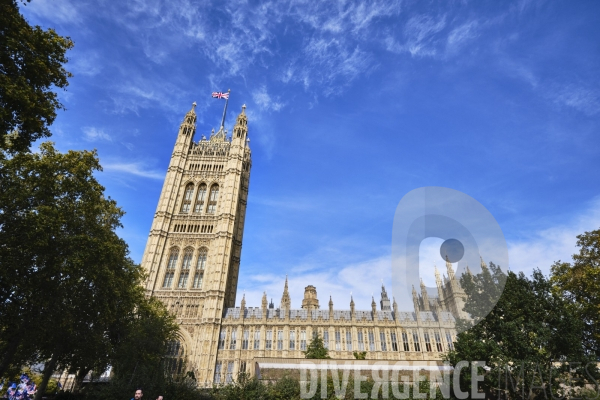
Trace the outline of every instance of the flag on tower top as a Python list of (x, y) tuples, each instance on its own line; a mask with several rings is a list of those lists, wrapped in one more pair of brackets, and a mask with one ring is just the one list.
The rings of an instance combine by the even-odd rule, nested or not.
[(212, 95), (213, 98), (224, 99), (228, 99), (229, 95), (229, 92), (224, 93), (222, 92), (213, 92)]

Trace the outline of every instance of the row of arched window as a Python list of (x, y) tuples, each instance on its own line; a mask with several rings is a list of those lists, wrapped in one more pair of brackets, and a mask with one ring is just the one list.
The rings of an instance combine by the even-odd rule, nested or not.
[(163, 283), (163, 289), (172, 288), (175, 281), (177, 289), (186, 289), (190, 287), (196, 289), (201, 289), (203, 281), (207, 257), (207, 248), (201, 248), (198, 252), (196, 259), (194, 261), (194, 250), (191, 248), (186, 248), (183, 253), (183, 258), (180, 266), (179, 259), (180, 252), (178, 248), (174, 248), (170, 251)]
[(219, 192), (219, 185), (215, 183), (210, 188), (210, 193), (207, 198), (207, 186), (204, 182), (199, 185), (194, 197), (194, 193), (195, 187), (193, 183), (189, 183), (185, 188), (181, 210), (182, 213), (189, 213), (192, 208), (192, 202), (193, 204), (193, 213), (199, 213), (214, 214), (216, 211)]

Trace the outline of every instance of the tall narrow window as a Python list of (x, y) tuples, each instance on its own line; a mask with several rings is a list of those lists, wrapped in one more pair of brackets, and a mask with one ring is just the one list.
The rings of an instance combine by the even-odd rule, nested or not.
[(422, 351), (420, 349), (419, 337), (418, 332), (413, 332), (413, 333), (414, 351), (418, 352)]
[(240, 367), (239, 372), (241, 373), (245, 373), (246, 371), (246, 361), (241, 361), (240, 363)]
[(397, 333), (393, 332), (391, 334), (392, 347), (392, 351), (398, 351), (398, 347), (396, 334)]
[(387, 351), (387, 346), (386, 337), (384, 332), (380, 332), (380, 339), (381, 347), (381, 351)]
[(347, 351), (351, 351), (353, 350), (352, 345), (352, 334), (350, 330), (349, 329), (346, 333), (346, 349)]
[(341, 349), (341, 332), (338, 330), (336, 330), (335, 333), (335, 349), (336, 351), (340, 351)]
[(265, 349), (267, 350), (271, 350), (272, 348), (272, 330), (267, 330), (266, 333), (266, 344)]
[(214, 383), (219, 384), (221, 381), (221, 371), (222, 363), (221, 361), (217, 361), (215, 366)]
[(226, 332), (225, 328), (224, 330), (223, 328), (220, 333), (219, 341), (218, 345), (218, 349), (222, 349), (221, 350), (225, 348)]
[(329, 333), (327, 329), (325, 329), (323, 333), (323, 339), (324, 347), (327, 349), (329, 349)]
[(169, 258), (164, 279), (163, 284), (163, 288), (171, 288), (172, 284), (174, 278), (175, 270), (177, 263), (179, 251), (178, 249), (172, 249)]
[(199, 187), (196, 198), (196, 200), (194, 208), (194, 212), (196, 213), (200, 213), (203, 211), (206, 199), (206, 196), (207, 188), (206, 184), (202, 183)]
[(237, 332), (235, 328), (234, 327), (231, 333), (230, 342), (230, 350), (235, 350), (236, 348), (236, 334)]
[[(247, 350), (248, 349), (249, 337), (249, 329), (248, 331), (247, 329), (243, 331), (242, 348), (243, 350)], [(242, 372), (244, 372), (243, 370)]]
[(289, 335), (289, 349), (291, 350), (295, 350), (295, 338), (296, 340), (295, 330), (290, 330)]
[(425, 332), (424, 335), (424, 339), (427, 353), (432, 351), (431, 341), (430, 340), (430, 336), (428, 332)]
[(446, 338), (449, 350), (453, 350), (453, 346), (451, 334), (450, 333), (446, 333)]
[(443, 352), (443, 348), (441, 340), (440, 334), (437, 330), (436, 332), (435, 330), (434, 335), (436, 343), (436, 347), (438, 352)]
[(279, 330), (277, 334), (278, 335), (277, 340), (277, 350), (283, 350), (283, 331), (281, 330)]
[(180, 275), (179, 274), (178, 288), (186, 288), (189, 276), (191, 263), (193, 256), (193, 249), (186, 249), (184, 255)]
[(403, 344), (404, 351), (410, 351), (408, 336), (406, 332), (402, 332), (402, 336)]
[(190, 183), (186, 186), (181, 210), (182, 213), (188, 213), (191, 205), (194, 187), (194, 185)]
[(216, 211), (217, 204), (219, 193), (219, 187), (216, 183), (211, 186), (210, 193), (207, 211), (208, 214), (214, 214)]
[(228, 384), (233, 382), (233, 373), (234, 363), (233, 361), (229, 361), (228, 364), (226, 378), (226, 383)]
[(364, 339), (362, 330), (359, 329), (357, 333), (358, 349), (360, 351), (364, 351)]
[(254, 333), (254, 347), (253, 345), (254, 350), (258, 350), (260, 346), (260, 330), (256, 329)]
[(304, 330), (302, 330), (300, 334), (300, 350), (305, 351), (306, 349), (306, 331)]
[(206, 264), (207, 254), (206, 249), (201, 249), (198, 256), (194, 278), (193, 287), (197, 289), (202, 288), (202, 284), (205, 266)]
[(369, 347), (369, 351), (373, 352), (373, 351), (377, 350), (375, 348), (375, 343), (374, 334), (373, 330), (369, 330), (368, 333)]

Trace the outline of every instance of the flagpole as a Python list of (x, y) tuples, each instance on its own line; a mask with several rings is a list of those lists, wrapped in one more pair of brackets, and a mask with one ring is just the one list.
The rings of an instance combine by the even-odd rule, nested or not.
[[(226, 115), (227, 107), (228, 103), (229, 95), (227, 96), (226, 103), (224, 109), (221, 126), (221, 130), (224, 130), (224, 124)], [(228, 89), (228, 95), (229, 93), (230, 93), (230, 89)]]

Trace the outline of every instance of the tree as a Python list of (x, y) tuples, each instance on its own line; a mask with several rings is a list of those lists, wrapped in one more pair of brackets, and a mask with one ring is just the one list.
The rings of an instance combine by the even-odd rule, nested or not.
[(323, 339), (317, 334), (315, 334), (307, 347), (306, 351), (303, 351), (303, 353), (307, 359), (329, 359), (328, 353), (328, 349), (324, 345)]
[[(104, 189), (92, 175), (101, 169), (96, 152), (70, 151), (65, 154), (58, 153), (51, 143), (43, 143), (39, 153), (18, 153), (11, 157), (0, 152), (0, 298), (0, 377), (12, 366), (19, 366), (25, 362), (45, 361), (45, 368), (37, 397), (42, 396), (49, 378), (56, 367), (80, 371), (80, 379), (90, 370), (102, 371), (110, 362), (119, 346), (135, 328), (145, 310), (152, 309), (143, 315), (160, 313), (158, 306), (145, 298), (142, 286), (143, 272), (128, 256), (128, 245), (116, 234), (123, 212), (113, 200), (104, 196)], [(160, 329), (171, 331), (165, 318), (152, 334), (160, 333)]]
[[(506, 280), (504, 291), (494, 309), (477, 324), (457, 335), (454, 351), (449, 352), (448, 359), (454, 364), (462, 360), (475, 361), (484, 361), (491, 370), (487, 372), (481, 368), (481, 373), (486, 375), (482, 386), (488, 397), (495, 395), (499, 389), (509, 394), (508, 398), (518, 398), (518, 392), (532, 393), (533, 398), (544, 398), (551, 393), (556, 396), (559, 385), (559, 381), (567, 369), (565, 365), (551, 368), (553, 362), (566, 360), (583, 362), (583, 367), (588, 359), (581, 344), (583, 333), (583, 326), (580, 319), (570, 311), (569, 302), (553, 291), (550, 281), (538, 269), (529, 280), (523, 273), (517, 274), (510, 272), (506, 275), (491, 262), (489, 270), (477, 275), (465, 275), (460, 279), (467, 296), (465, 311), (476, 314), (481, 306), (477, 304), (485, 294), (483, 289), (487, 287), (489, 280)], [(461, 390), (467, 390), (470, 384), (470, 372), (463, 368), (462, 384)], [(521, 373), (526, 380), (513, 390), (512, 381), (506, 379), (508, 368), (508, 376), (516, 379)], [(574, 373), (583, 382), (587, 377), (581, 365)], [(469, 322), (460, 320), (461, 325)]]
[(573, 255), (573, 263), (556, 262), (552, 267), (552, 274), (551, 281), (556, 292), (563, 296), (571, 302), (573, 312), (579, 316), (585, 325), (585, 332), (584, 343), (587, 351), (600, 357), (600, 229), (577, 236), (577, 245), (580, 249), (578, 254)]
[(74, 44), (68, 37), (61, 37), (53, 29), (43, 30), (38, 26), (31, 27), (20, 13), (17, 0), (0, 0), (0, 135), (0, 149), (9, 149), (14, 152), (28, 150), (32, 142), (40, 138), (50, 136), (49, 127), (56, 117), (56, 110), (64, 107), (58, 100), (57, 95), (52, 89), (57, 88), (65, 88), (71, 75), (63, 66), (67, 61), (66, 53)]

